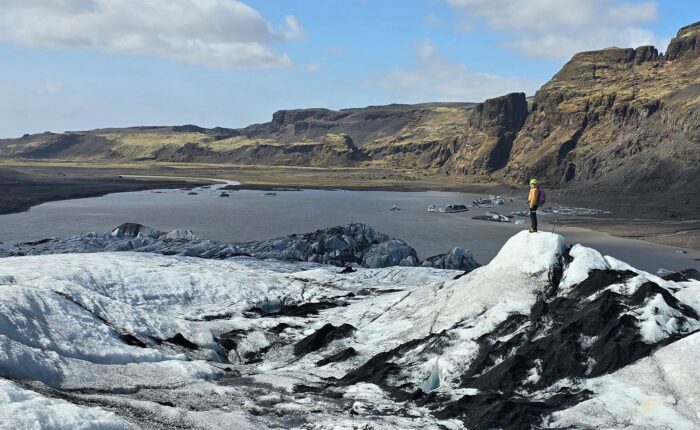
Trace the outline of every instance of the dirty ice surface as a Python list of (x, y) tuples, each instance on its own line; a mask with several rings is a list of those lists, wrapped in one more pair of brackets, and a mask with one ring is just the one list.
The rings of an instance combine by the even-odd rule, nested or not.
[(9, 257), (0, 259), (0, 425), (4, 428), (263, 428), (389, 428), (414, 429), (437, 428), (698, 428), (700, 424), (700, 355), (700, 281), (673, 282), (635, 269), (625, 263), (582, 246), (569, 247), (559, 234), (520, 232), (510, 239), (491, 262), (469, 273), (422, 267), (359, 268), (348, 274), (333, 266), (238, 257), (223, 260), (126, 252)]

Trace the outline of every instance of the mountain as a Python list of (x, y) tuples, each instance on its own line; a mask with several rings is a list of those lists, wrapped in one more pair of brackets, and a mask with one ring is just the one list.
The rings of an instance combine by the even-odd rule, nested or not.
[(700, 22), (680, 30), (676, 38), (672, 39), (664, 56), (651, 46), (628, 49), (612, 48), (578, 54), (535, 94), (532, 110), (514, 142), (508, 164), (503, 172), (508, 182), (520, 182), (530, 177), (542, 177), (551, 185), (569, 185), (570, 190), (583, 195), (604, 193), (611, 187), (622, 197), (628, 195), (653, 195), (664, 200), (665, 205), (681, 205), (688, 201), (697, 201), (696, 193), (700, 186)]
[(208, 128), (193, 126), (104, 129), (84, 132), (48, 133), (0, 140), (0, 159), (35, 159), (197, 162), (329, 167), (372, 166), (392, 168), (420, 168), (454, 175), (465, 174), (490, 175), (509, 184), (520, 184), (535, 175), (550, 187), (563, 190), (571, 195), (632, 199), (643, 207), (650, 192), (660, 196), (659, 206), (692, 204), (683, 214), (700, 208), (695, 193), (700, 184), (700, 22), (680, 29), (663, 54), (651, 46), (624, 49), (615, 47), (577, 54), (530, 99), (518, 92), (476, 103), (433, 103), (414, 105), (393, 105), (341, 110), (315, 109), (286, 110), (275, 112), (270, 122), (240, 129)]
[[(154, 252), (94, 252), (94, 241), (125, 242), (121, 235), (88, 235), (23, 246), (30, 256), (0, 257), (0, 417), (7, 428), (46, 427), (127, 429), (196, 428), (302, 428), (322, 430), (342, 427), (402, 429), (658, 428), (691, 429), (700, 427), (700, 273), (689, 271), (660, 278), (581, 245), (568, 246), (561, 235), (521, 232), (512, 237), (491, 262), (468, 273), (422, 267), (355, 268), (350, 270), (315, 263), (246, 257), (218, 258), (220, 244), (212, 243), (211, 259), (172, 255), (164, 247)], [(185, 249), (192, 238), (164, 239)], [(194, 241), (200, 256), (206, 256), (207, 242)], [(129, 239), (143, 244), (144, 236)]]
[(0, 140), (0, 157), (7, 158), (93, 160), (114, 160), (231, 163), (327, 167), (332, 166), (355, 166), (377, 159), (385, 160), (391, 164), (401, 165), (407, 162), (392, 157), (411, 149), (421, 161), (412, 161), (422, 165), (440, 166), (445, 160), (437, 159), (428, 151), (430, 147), (461, 133), (474, 104), (436, 103), (417, 105), (392, 105), (334, 111), (323, 109), (286, 110), (275, 112), (270, 123), (252, 125), (242, 129), (206, 129), (193, 125), (169, 127), (138, 127), (122, 129), (103, 129), (84, 132), (47, 133)]

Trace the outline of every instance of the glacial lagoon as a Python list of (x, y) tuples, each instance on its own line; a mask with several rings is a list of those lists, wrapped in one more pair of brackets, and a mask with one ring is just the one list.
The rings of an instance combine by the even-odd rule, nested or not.
[[(456, 213), (434, 213), (427, 210), (430, 205), (441, 207), (451, 204), (470, 204), (473, 200), (486, 196), (468, 193), (428, 191), (424, 192), (320, 190), (276, 191), (274, 196), (255, 190), (229, 191), (230, 197), (220, 197), (220, 184), (191, 190), (160, 190), (120, 193), (99, 197), (51, 202), (36, 206), (27, 212), (0, 216), (0, 243), (36, 240), (52, 237), (63, 237), (90, 231), (109, 231), (124, 222), (137, 222), (167, 231), (179, 228), (191, 229), (198, 237), (227, 242), (260, 240), (354, 222), (364, 222), (385, 233), (405, 240), (417, 250), (421, 259), (448, 251), (456, 246), (470, 249), (479, 263), (486, 264), (494, 257), (506, 240), (519, 231), (528, 228), (529, 220), (525, 218), (522, 224), (482, 221), (471, 218), (494, 210), (504, 214), (525, 209), (523, 202), (507, 202), (494, 209), (482, 208)], [(557, 226), (555, 231), (564, 235), (569, 244), (582, 243), (637, 267), (655, 273), (659, 269), (680, 270), (699, 266), (700, 252), (659, 245), (639, 240), (617, 238), (607, 234), (579, 228)], [(550, 222), (558, 216), (540, 214), (540, 230), (552, 231)]]

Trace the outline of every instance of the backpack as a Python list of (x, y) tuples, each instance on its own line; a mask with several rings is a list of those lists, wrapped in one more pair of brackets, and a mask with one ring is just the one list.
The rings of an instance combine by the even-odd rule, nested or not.
[(538, 206), (543, 206), (545, 203), (546, 202), (545, 193), (543, 189), (538, 187), (538, 196), (539, 194), (538, 201)]

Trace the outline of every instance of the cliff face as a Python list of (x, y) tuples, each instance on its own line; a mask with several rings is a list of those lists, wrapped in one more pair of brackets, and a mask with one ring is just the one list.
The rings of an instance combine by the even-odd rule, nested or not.
[(700, 22), (681, 28), (678, 33), (676, 38), (672, 39), (667, 50), (666, 56), (667, 60), (672, 61), (681, 58), (686, 58), (697, 59), (700, 55)]
[(285, 166), (343, 167), (354, 166), (368, 158), (356, 147), (350, 137), (344, 134), (325, 134), (316, 139), (284, 144), (268, 139), (248, 139), (244, 137), (236, 137), (210, 143), (198, 144), (190, 143), (180, 146), (163, 147), (154, 154), (154, 158), (160, 161), (251, 164), (251, 160), (258, 164)]
[(646, 46), (635, 49), (614, 48), (577, 54), (546, 84), (536, 93), (531, 112), (514, 142), (510, 159), (502, 173), (508, 182), (521, 183), (532, 177), (539, 177), (552, 187), (596, 193), (605, 193), (607, 189), (614, 188), (620, 195), (671, 192), (682, 200), (698, 201), (694, 194), (698, 190), (700, 167), (700, 54), (699, 49), (700, 23), (681, 29), (671, 42), (665, 55), (660, 55), (655, 48)]
[[(273, 113), (272, 122), (250, 126), (241, 130), (242, 134), (251, 138), (259, 138), (272, 139), (281, 143), (295, 143), (300, 141), (317, 139), (327, 134), (346, 134), (360, 148), (373, 144), (385, 143), (392, 137), (400, 137), (413, 143), (417, 143), (431, 132), (439, 132), (443, 135), (461, 131), (457, 128), (474, 105), (467, 103), (429, 103), (431, 104), (374, 106), (336, 111), (325, 109), (310, 109), (284, 110)], [(454, 130), (448, 130), (441, 125), (455, 125)]]
[(489, 174), (504, 167), (509, 160), (513, 144), (517, 134), (525, 122), (528, 115), (528, 104), (524, 93), (513, 93), (504, 96), (488, 100), (476, 106), (468, 122), (466, 132), (456, 141), (454, 154), (446, 164), (447, 170), (454, 173)]
[(242, 129), (207, 129), (191, 125), (172, 127), (139, 127), (123, 129), (106, 129), (58, 134), (46, 133), (15, 139), (0, 139), (0, 158), (13, 158), (80, 160), (109, 160), (229, 163), (326, 167), (333, 166), (357, 166), (367, 162), (389, 167), (445, 169), (454, 173), (490, 173), (503, 167), (507, 161), (512, 143), (527, 114), (527, 103), (522, 92), (477, 103), (433, 103), (413, 105), (392, 105), (340, 110), (316, 109), (282, 110), (274, 113), (271, 122), (252, 125)]
[(275, 112), (270, 123), (251, 126), (242, 130), (242, 134), (252, 138), (267, 139), (286, 144), (292, 144), (309, 139), (318, 139), (330, 133), (341, 133), (351, 140), (358, 150), (355, 161), (370, 160), (387, 166), (403, 168), (441, 168), (453, 173), (488, 174), (504, 167), (509, 157), (512, 144), (528, 113), (527, 101), (524, 93), (514, 93), (477, 104), (449, 104), (393, 105), (334, 111), (322, 109), (287, 110)]

